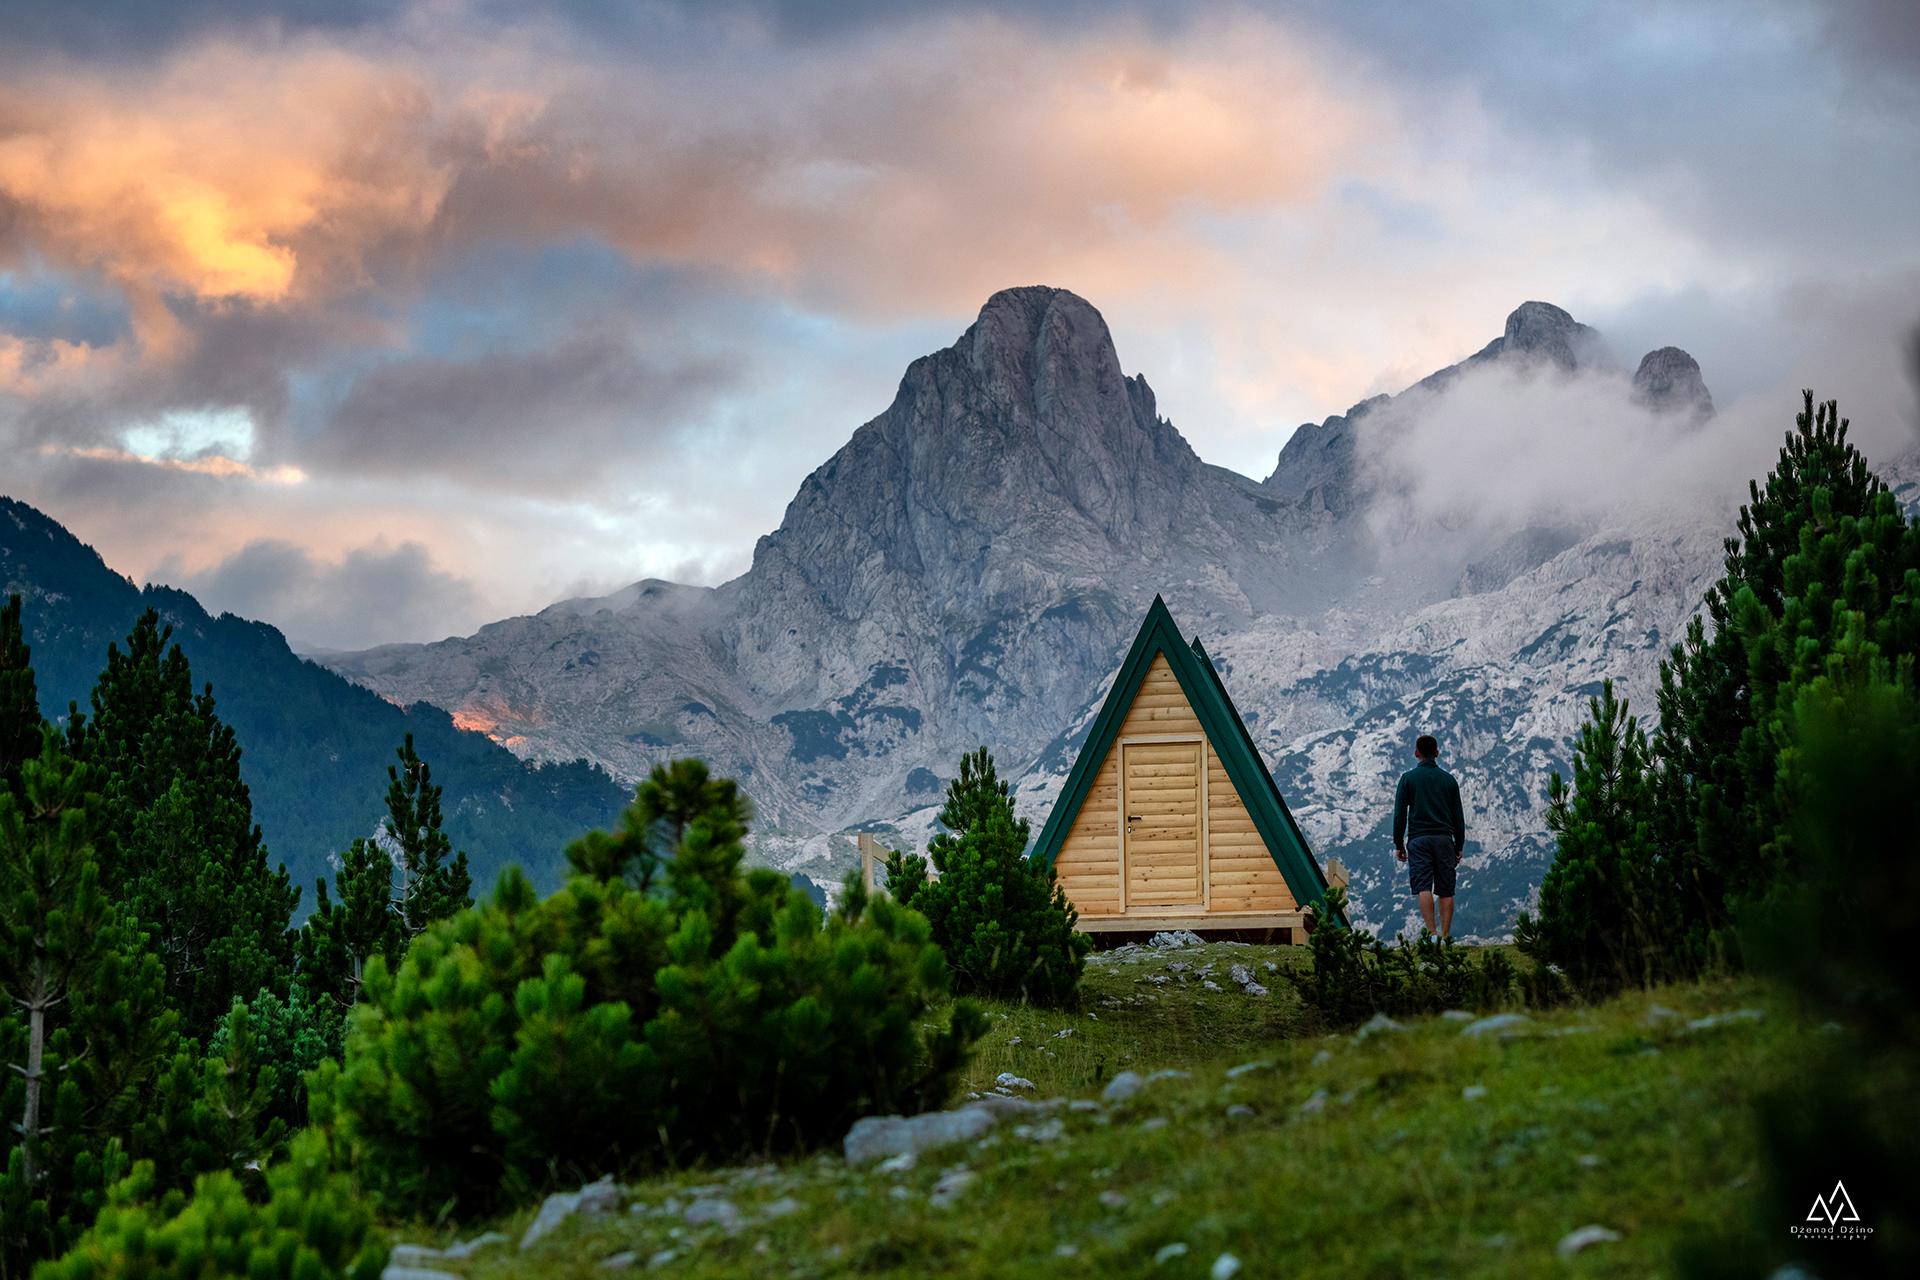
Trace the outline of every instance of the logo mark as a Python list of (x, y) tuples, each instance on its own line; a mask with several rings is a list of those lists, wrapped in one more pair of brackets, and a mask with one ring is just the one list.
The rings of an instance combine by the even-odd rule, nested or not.
[(1810, 1222), (1825, 1221), (1829, 1228), (1840, 1222), (1859, 1222), (1860, 1217), (1842, 1181), (1837, 1181), (1834, 1190), (1827, 1196), (1816, 1195), (1806, 1219)]

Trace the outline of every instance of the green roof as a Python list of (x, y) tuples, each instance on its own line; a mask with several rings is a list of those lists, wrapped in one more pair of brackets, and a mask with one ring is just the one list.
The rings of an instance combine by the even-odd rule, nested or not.
[(1155, 657), (1164, 656), (1296, 902), (1303, 906), (1324, 904), (1326, 880), (1211, 661), (1197, 638), (1189, 645), (1182, 638), (1163, 600), (1156, 595), (1035, 846), (1035, 856), (1051, 864), (1064, 842), (1105, 758), (1114, 746), (1128, 710)]

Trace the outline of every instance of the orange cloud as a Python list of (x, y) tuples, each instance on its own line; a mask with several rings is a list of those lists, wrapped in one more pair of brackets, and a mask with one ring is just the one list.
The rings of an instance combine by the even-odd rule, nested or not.
[(490, 236), (531, 241), (594, 234), (641, 258), (742, 273), (835, 305), (910, 307), (971, 305), (992, 288), (1029, 277), (1068, 280), (1091, 292), (1129, 286), (1156, 272), (1206, 270), (1213, 255), (1179, 225), (1193, 211), (1239, 211), (1308, 195), (1371, 123), (1276, 25), (1250, 18), (1167, 37), (1143, 33), (1079, 37), (998, 20), (943, 18), (796, 55), (736, 34), (733, 46), (688, 63), (614, 64), (541, 28), (460, 30), (458, 10), (423, 10), (407, 28), (375, 37), (227, 38), (194, 46), (143, 72), (66, 64), (12, 76), (0, 95), (0, 198), (21, 210), (7, 241), (114, 279), (129, 293), (142, 346), (164, 353), (182, 338), (164, 295), (284, 306), (364, 285), (394, 285), (435, 255)]

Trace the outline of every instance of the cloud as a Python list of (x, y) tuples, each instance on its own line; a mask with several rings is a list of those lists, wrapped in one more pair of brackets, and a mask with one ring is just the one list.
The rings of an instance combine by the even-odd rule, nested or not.
[[(906, 360), (951, 341), (992, 289), (1032, 281), (1070, 286), (1104, 309), (1128, 368), (1150, 375), (1166, 411), (1208, 460), (1263, 476), (1292, 424), (1404, 384), (1480, 345), (1522, 298), (1547, 298), (1649, 347), (1675, 341), (1699, 355), (1724, 407), (1774, 388), (1820, 326), (1877, 352), (1885, 308), (1848, 307), (1866, 278), (1910, 279), (1920, 159), (1901, 6), (1722, 3), (1597, 8), (1423, 7), (1045, 3), (811, 4), (788, 0), (528, 7), (499, 0), (219, 0), (75, 6), (20, 0), (0, 52), (0, 437), (9, 477), (142, 575), (172, 552), (199, 570), (292, 529), (318, 565), (340, 564), (373, 533), (421, 545), (497, 612), (545, 603), (573, 583), (735, 572), (805, 475), (888, 400)], [(154, 455), (138, 432), (173, 415), (244, 415), (249, 438)], [(1813, 380), (1845, 397), (1881, 374), (1836, 356)]]
[(353, 549), (336, 561), (323, 561), (292, 542), (260, 538), (204, 571), (187, 573), (176, 564), (161, 564), (152, 577), (191, 592), (211, 611), (272, 620), (301, 650), (346, 648), (453, 633), (480, 620), (472, 585), (437, 568), (425, 546), (411, 542), (393, 546), (380, 542)]
[[(1754, 343), (1771, 363), (1764, 376), (1751, 369), (1737, 394), (1714, 393), (1721, 410), (1703, 426), (1635, 405), (1627, 373), (1622, 368), (1586, 368), (1571, 376), (1550, 368), (1495, 360), (1470, 368), (1437, 391), (1413, 388), (1362, 421), (1360, 450), (1376, 497), (1370, 515), (1376, 531), (1390, 543), (1440, 535), (1473, 543), (1530, 526), (1591, 526), (1628, 511), (1688, 510), (1705, 503), (1730, 509), (1747, 497), (1747, 480), (1767, 474), (1809, 388), (1819, 400), (1835, 399), (1852, 424), (1850, 437), (1874, 465), (1884, 465), (1920, 444), (1907, 362), (1914, 321), (1920, 316), (1920, 269), (1876, 280), (1787, 287), (1774, 294), (1746, 299), (1745, 331), (1721, 332), (1712, 350)], [(1711, 352), (1700, 362), (1710, 390), (1717, 386)], [(1653, 318), (1642, 312), (1633, 318), (1644, 329)]]
[[(564, 492), (597, 486), (607, 475), (607, 458), (638, 454), (691, 404), (732, 382), (732, 370), (712, 360), (658, 365), (618, 333), (588, 332), (534, 352), (487, 355), (469, 360), (406, 360), (376, 370), (355, 381), (312, 450), (317, 460), (335, 469), (402, 475), (415, 471), (518, 492)], [(558, 435), (565, 435), (565, 448), (554, 447)]]

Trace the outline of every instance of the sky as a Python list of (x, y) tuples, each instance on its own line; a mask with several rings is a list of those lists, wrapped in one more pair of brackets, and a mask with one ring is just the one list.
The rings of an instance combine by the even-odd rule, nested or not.
[(1127, 370), (1146, 374), (1165, 413), (1206, 460), (1262, 478), (1291, 431), (1476, 351), (1526, 299), (1554, 301), (1601, 330), (1625, 362), (1660, 344), (1687, 347), (1733, 420), (1789, 424), (1802, 385), (1839, 398), (1871, 450), (1897, 448), (1917, 419), (1901, 353), (1920, 316), (1920, 6), (1900, 0), (1575, 4), (892, 3), (887, 0), (516, 4), (504, 0), (0, 1), (0, 490), (44, 508), (135, 580), (170, 582), (321, 649), (432, 638), (650, 576), (713, 584), (741, 573), (803, 478), (888, 403), (908, 361), (954, 341), (994, 289), (1033, 283), (1070, 287), (1103, 310)]

